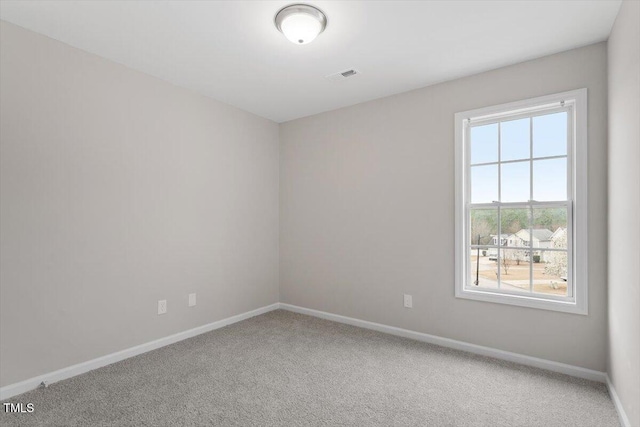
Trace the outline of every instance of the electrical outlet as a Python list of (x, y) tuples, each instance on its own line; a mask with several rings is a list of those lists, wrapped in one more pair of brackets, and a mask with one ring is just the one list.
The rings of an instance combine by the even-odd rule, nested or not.
[(188, 306), (191, 307), (195, 306), (196, 304), (196, 293), (190, 293), (188, 297)]
[(412, 308), (412, 295), (404, 294), (404, 307), (407, 308)]
[(167, 301), (165, 300), (159, 300), (158, 303), (158, 315), (164, 314), (167, 313)]

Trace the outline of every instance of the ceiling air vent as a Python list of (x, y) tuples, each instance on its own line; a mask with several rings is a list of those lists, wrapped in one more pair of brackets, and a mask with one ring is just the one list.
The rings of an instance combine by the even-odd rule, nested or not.
[(341, 81), (360, 75), (360, 72), (354, 69), (350, 69), (345, 71), (336, 73), (331, 75), (325, 76), (326, 79), (332, 81)]

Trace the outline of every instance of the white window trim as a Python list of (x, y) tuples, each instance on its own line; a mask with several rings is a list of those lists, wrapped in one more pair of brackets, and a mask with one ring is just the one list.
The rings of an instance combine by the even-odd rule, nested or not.
[[(587, 89), (580, 89), (504, 104), (455, 113), (455, 297), (460, 298), (586, 315), (588, 314), (588, 196), (587, 185), (588, 174), (587, 99)], [(572, 203), (569, 207), (569, 213), (572, 217), (572, 272), (572, 297), (561, 301), (526, 295), (501, 293), (465, 288), (465, 282), (468, 261), (466, 254), (469, 240), (466, 235), (465, 225), (467, 184), (467, 168), (465, 163), (468, 158), (464, 130), (466, 121), (489, 120), (493, 116), (502, 116), (507, 112), (529, 112), (555, 105), (561, 105), (564, 100), (574, 102), (574, 124), (571, 154), (569, 158), (573, 184), (571, 197)]]

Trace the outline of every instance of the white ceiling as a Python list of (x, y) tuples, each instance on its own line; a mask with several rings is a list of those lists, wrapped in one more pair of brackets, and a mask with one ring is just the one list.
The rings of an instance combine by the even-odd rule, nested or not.
[[(596, 1), (322, 1), (309, 2), (324, 11), (328, 18), (327, 30), (310, 44), (302, 46), (292, 44), (274, 27), (273, 20), (278, 9), (296, 1), (9, 1), (1, 0), (0, 18), (264, 117), (281, 122), (405, 91), (605, 40), (608, 36), (620, 5), (620, 0)], [(323, 77), (354, 67), (363, 74), (341, 82), (329, 81)]]

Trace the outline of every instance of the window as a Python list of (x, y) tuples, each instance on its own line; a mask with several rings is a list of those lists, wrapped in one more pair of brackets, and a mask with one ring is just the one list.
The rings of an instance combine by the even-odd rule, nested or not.
[(586, 88), (574, 91), (460, 113), (455, 116), (456, 148), (456, 297), (583, 314), (587, 314), (587, 150), (586, 120), (587, 98)]

